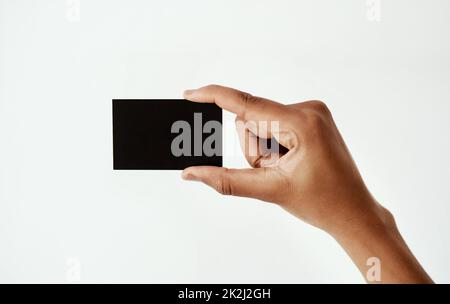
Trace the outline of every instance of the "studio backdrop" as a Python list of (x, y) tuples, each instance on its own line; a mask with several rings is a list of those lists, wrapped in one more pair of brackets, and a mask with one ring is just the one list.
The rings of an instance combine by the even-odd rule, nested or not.
[[(339, 245), (327, 234), (300, 221), (277, 206), (250, 199), (222, 196), (201, 184), (182, 181), (180, 170), (113, 170), (113, 99), (180, 99), (184, 90), (214, 83), (233, 87), (286, 104), (314, 99), (326, 101), (369, 189), (375, 197), (395, 215), (400, 230), (415, 255), (436, 282), (450, 283), (450, 135), (450, 2), (446, 0), (345, 0), (263, 1), (259, 0), (181, 1), (41, 0), (0, 0), (0, 282), (57, 283), (73, 282), (90, 283), (361, 283), (365, 280)], [(244, 157), (232, 149), (223, 156), (223, 165), (229, 167), (248, 167)], [(223, 149), (238, 145), (237, 134), (224, 128)], [(233, 115), (224, 112), (223, 122), (233, 122)]]

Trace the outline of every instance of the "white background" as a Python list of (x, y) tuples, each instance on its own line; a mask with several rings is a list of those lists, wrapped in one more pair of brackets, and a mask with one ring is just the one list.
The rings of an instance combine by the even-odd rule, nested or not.
[[(109, 0), (37, 1), (0, 0), (1, 22), (0, 47), (0, 282), (163, 282), (172, 283), (215, 282), (252, 283), (363, 282), (363, 278), (338, 244), (326, 234), (301, 222), (275, 206), (248, 199), (223, 197), (200, 184), (181, 181), (179, 171), (113, 172), (112, 167), (112, 139), (111, 98), (180, 98), (183, 90), (213, 83), (224, 84), (285, 103), (321, 98), (327, 103), (369, 187), (377, 199), (393, 212), (407, 243), (435, 281), (450, 283), (450, 184), (450, 0), (381, 0), (380, 21), (367, 17), (369, 8), (364, 0), (252, 1), (113, 1)], [(224, 159), (227, 166), (247, 167), (243, 158), (229, 156)]]

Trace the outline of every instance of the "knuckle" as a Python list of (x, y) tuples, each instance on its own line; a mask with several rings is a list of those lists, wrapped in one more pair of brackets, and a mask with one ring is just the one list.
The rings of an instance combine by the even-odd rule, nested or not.
[(254, 98), (254, 96), (249, 93), (245, 92), (239, 92), (240, 98), (243, 102), (247, 103), (248, 102), (252, 102), (252, 101)]
[(229, 169), (225, 169), (225, 172), (221, 177), (217, 179), (216, 184), (217, 182), (215, 189), (216, 187), (217, 192), (218, 192), (223, 195), (232, 195), (233, 193), (233, 189), (229, 177), (228, 179), (228, 175), (226, 173), (228, 173)]
[(250, 107), (258, 101), (258, 98), (248, 93), (244, 92), (239, 92), (239, 97), (243, 104), (243, 109), (241, 114), (237, 116), (239, 116), (244, 117), (247, 110)]
[(310, 112), (307, 117), (308, 125), (311, 129), (316, 130), (320, 130), (324, 128), (326, 124), (324, 117), (320, 114), (316, 112)]
[(323, 115), (326, 115), (331, 114), (329, 109), (325, 102), (318, 100), (314, 100), (316, 101), (312, 101), (311, 106), (319, 113)]
[(320, 130), (328, 127), (329, 123), (332, 118), (331, 113), (328, 108), (326, 104), (322, 101), (317, 100), (315, 101), (311, 101), (309, 107), (310, 105), (310, 110), (305, 113), (307, 113), (306, 117), (309, 127), (313, 129), (314, 130)]

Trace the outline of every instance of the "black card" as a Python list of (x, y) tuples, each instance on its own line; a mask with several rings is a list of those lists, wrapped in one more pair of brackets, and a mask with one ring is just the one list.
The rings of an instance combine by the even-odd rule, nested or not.
[(203, 165), (222, 166), (222, 110), (214, 104), (202, 103), (196, 103), (180, 99), (169, 100), (115, 99), (113, 103), (113, 126), (114, 170), (174, 170), (183, 169), (189, 166)]

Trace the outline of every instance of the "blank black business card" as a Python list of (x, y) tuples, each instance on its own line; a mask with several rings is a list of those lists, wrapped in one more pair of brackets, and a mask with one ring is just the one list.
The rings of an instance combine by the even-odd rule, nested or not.
[(202, 103), (196, 103), (181, 99), (113, 99), (113, 142), (114, 170), (180, 170), (190, 166), (203, 165), (222, 166), (222, 110), (214, 104)]

